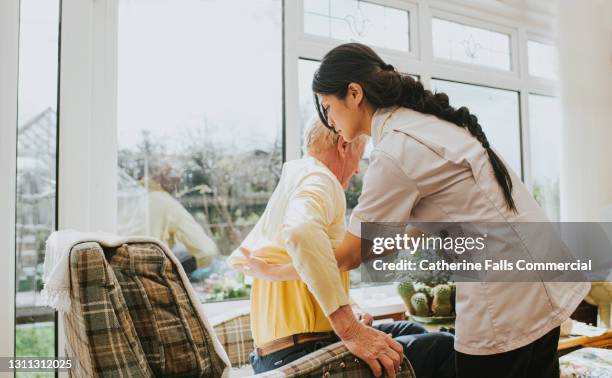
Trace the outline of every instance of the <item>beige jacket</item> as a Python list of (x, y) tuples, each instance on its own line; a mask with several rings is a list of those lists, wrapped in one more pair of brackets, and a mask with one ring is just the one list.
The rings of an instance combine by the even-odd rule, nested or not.
[[(361, 236), (361, 221), (397, 222), (547, 222), (547, 217), (515, 173), (510, 172), (514, 186), (513, 195), (519, 214), (508, 210), (501, 190), (495, 178), (487, 153), (478, 141), (465, 129), (434, 117), (403, 108), (386, 108), (377, 110), (372, 121), (372, 136), (374, 147), (359, 203), (352, 213), (349, 230), (353, 235)], [(456, 310), (457, 314), (455, 347), (459, 352), (476, 355), (494, 354), (513, 350), (536, 340), (566, 320), (591, 288), (589, 283), (509, 282), (457, 283)], [(525, 253), (538, 249), (538, 234), (527, 229), (517, 232), (516, 237), (522, 239)]]

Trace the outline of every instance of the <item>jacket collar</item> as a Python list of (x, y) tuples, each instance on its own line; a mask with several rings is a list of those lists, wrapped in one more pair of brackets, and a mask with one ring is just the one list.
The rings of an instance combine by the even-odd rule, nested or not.
[(385, 133), (385, 129), (388, 129), (387, 125), (389, 122), (389, 120), (393, 114), (398, 108), (398, 106), (392, 106), (394, 107), (378, 108), (375, 112), (372, 117), (371, 126), (371, 138), (374, 147), (380, 142), (382, 138)]

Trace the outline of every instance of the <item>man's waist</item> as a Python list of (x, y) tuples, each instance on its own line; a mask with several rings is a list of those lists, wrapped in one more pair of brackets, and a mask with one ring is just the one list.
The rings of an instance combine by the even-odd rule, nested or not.
[(333, 331), (328, 331), (326, 332), (314, 332), (300, 333), (276, 339), (262, 344), (256, 347), (255, 350), (256, 354), (261, 357), (298, 345), (304, 344), (317, 341), (328, 340), (336, 337)]

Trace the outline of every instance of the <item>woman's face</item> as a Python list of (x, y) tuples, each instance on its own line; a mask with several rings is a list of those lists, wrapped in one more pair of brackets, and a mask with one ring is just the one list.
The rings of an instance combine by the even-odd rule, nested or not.
[(364, 133), (364, 123), (368, 121), (364, 117), (365, 115), (360, 104), (363, 96), (356, 96), (349, 88), (349, 93), (342, 99), (333, 94), (319, 94), (319, 100), (322, 108), (325, 109), (329, 126), (334, 128), (347, 142), (351, 142), (360, 135)]

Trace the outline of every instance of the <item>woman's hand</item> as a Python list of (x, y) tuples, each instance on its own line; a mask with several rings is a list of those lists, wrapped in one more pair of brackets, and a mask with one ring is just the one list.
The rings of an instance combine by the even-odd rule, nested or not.
[(271, 264), (266, 262), (265, 260), (255, 256), (248, 248), (241, 246), (239, 249), (245, 257), (245, 262), (242, 264), (238, 264), (234, 265), (234, 268), (246, 275), (263, 280), (274, 281), (287, 281), (300, 279), (292, 264)]

